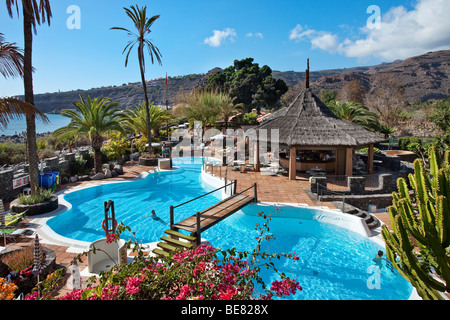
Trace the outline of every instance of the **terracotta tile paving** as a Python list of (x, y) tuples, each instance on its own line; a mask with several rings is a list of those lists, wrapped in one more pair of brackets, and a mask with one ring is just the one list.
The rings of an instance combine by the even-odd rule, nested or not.
[[(309, 182), (308, 177), (299, 175), (295, 181), (289, 181), (287, 176), (281, 175), (272, 176), (264, 175), (258, 172), (248, 171), (244, 173), (233, 171), (229, 167), (227, 171), (224, 167), (220, 173), (216, 170), (215, 175), (223, 177), (226, 173), (229, 181), (237, 179), (237, 191), (239, 192), (257, 183), (258, 195), (258, 201), (264, 202), (283, 203), (299, 203), (306, 204), (310, 206), (324, 206), (335, 209), (333, 204), (325, 202), (320, 202), (308, 195), (309, 191)], [(68, 247), (60, 246), (49, 244), (44, 245), (55, 251), (56, 255), (56, 262), (58, 267), (62, 267), (69, 268), (76, 253), (67, 252)], [(124, 174), (116, 178), (107, 179), (110, 181), (116, 181), (132, 179), (141, 173), (146, 172), (155, 168), (140, 166), (133, 162), (128, 162), (123, 166)], [(20, 237), (17, 242), (7, 243), (7, 249), (20, 246), (27, 246), (32, 244), (33, 237)], [(69, 189), (82, 185), (95, 183), (92, 181), (80, 181), (73, 183), (58, 186), (58, 191)], [(80, 270), (83, 270), (87, 265), (87, 257), (83, 256), (83, 261), (80, 265)], [(382, 221), (388, 223), (390, 218), (381, 214), (378, 216)], [(58, 296), (62, 295), (69, 290), (66, 285), (59, 291)], [(9, 204), (4, 204), (7, 211)]]
[(250, 187), (255, 183), (257, 183), (258, 196), (258, 201), (264, 202), (287, 203), (299, 203), (306, 204), (310, 206), (326, 206), (330, 208), (336, 208), (333, 204), (326, 202), (321, 202), (308, 195), (309, 185), (309, 177), (298, 175), (296, 181), (291, 181), (284, 175), (277, 175), (273, 176), (269, 175), (264, 175), (259, 172), (255, 172), (252, 170), (248, 170), (243, 172), (239, 171), (234, 171), (232, 167), (220, 167), (216, 166), (213, 170), (213, 175), (222, 178), (226, 175), (228, 180), (231, 181), (237, 180), (237, 193)]

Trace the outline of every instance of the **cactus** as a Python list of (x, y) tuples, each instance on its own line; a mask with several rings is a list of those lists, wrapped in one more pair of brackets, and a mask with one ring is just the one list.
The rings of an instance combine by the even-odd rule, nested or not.
[(441, 293), (450, 293), (450, 156), (450, 151), (446, 152), (443, 160), (440, 159), (436, 150), (433, 146), (429, 151), (429, 171), (425, 170), (424, 164), (421, 159), (416, 159), (414, 163), (414, 174), (410, 174), (408, 178), (412, 191), (409, 190), (406, 180), (402, 178), (397, 179), (397, 192), (393, 192), (393, 204), (388, 208), (391, 224), (391, 231), (383, 224), (382, 229), (382, 235), (386, 244), (386, 255), (398, 272), (416, 288), (418, 293), (423, 299), (430, 300), (444, 299)]

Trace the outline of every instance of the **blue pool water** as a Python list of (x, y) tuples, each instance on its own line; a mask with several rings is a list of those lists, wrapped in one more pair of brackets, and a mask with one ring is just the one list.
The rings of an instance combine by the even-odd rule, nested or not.
[[(90, 242), (103, 238), (105, 234), (101, 226), (104, 218), (104, 201), (114, 200), (116, 220), (128, 226), (136, 235), (136, 240), (144, 243), (157, 241), (170, 226), (170, 205), (175, 206), (216, 189), (202, 182), (201, 175), (201, 160), (191, 161), (184, 158), (174, 159), (174, 166), (180, 166), (179, 170), (173, 171), (157, 172), (149, 175), (144, 179), (136, 181), (107, 184), (84, 189), (64, 195), (64, 199), (72, 205), (71, 209), (49, 220), (47, 224), (58, 234), (73, 239)], [(176, 223), (196, 213), (199, 207), (205, 208), (217, 202), (221, 195), (219, 191), (175, 209), (174, 217)], [(159, 219), (153, 219), (150, 215), (153, 209)]]
[[(233, 247), (240, 251), (252, 251), (256, 245), (259, 231), (255, 230), (255, 225), (264, 223), (264, 219), (256, 214), (262, 211), (267, 215), (271, 214), (270, 232), (277, 238), (263, 244), (262, 251), (296, 253), (300, 259), (296, 261), (284, 259), (274, 261), (278, 271), (296, 279), (304, 289), (291, 298), (299, 300), (353, 300), (357, 299), (398, 300), (408, 299), (412, 291), (411, 285), (396, 272), (382, 265), (380, 278), (375, 271), (372, 259), (379, 250), (384, 250), (380, 245), (351, 231), (311, 219), (314, 208), (280, 207), (249, 205), (242, 210), (226, 219), (202, 234), (213, 246), (225, 249)], [(201, 180), (201, 161), (194, 163), (189, 159), (174, 159), (174, 164), (181, 168), (176, 171), (149, 174), (145, 179), (132, 182), (102, 185), (66, 194), (64, 199), (72, 204), (72, 208), (48, 221), (48, 225), (58, 234), (70, 238), (89, 242), (105, 237), (101, 225), (104, 216), (103, 201), (114, 200), (116, 219), (129, 226), (136, 235), (136, 240), (145, 242), (157, 242), (169, 225), (169, 206), (179, 204), (215, 189)], [(217, 202), (220, 198), (220, 193), (216, 192), (207, 196), (175, 209), (175, 221), (179, 221)], [(275, 274), (262, 268), (261, 274), (267, 284), (280, 278)], [(149, 217), (151, 210), (155, 210), (159, 219)], [(373, 285), (378, 281), (379, 287)]]

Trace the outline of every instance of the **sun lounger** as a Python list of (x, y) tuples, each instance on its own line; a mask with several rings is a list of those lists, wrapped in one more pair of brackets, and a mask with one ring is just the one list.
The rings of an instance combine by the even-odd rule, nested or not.
[(14, 241), (15, 243), (17, 237), (25, 235), (28, 229), (5, 228), (7, 229), (0, 229), (0, 235), (1, 237), (5, 236), (8, 239), (10, 239)]
[(20, 222), (23, 217), (25, 216), (25, 212), (22, 212), (22, 213), (10, 215), (5, 216), (5, 224), (7, 227), (10, 226), (14, 225), (15, 223)]

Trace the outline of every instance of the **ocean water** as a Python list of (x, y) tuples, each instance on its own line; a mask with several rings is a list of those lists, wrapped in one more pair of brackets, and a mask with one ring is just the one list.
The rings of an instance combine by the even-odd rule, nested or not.
[[(59, 128), (67, 125), (70, 123), (70, 119), (59, 114), (46, 114), (51, 123), (45, 124), (40, 120), (36, 120), (36, 133), (41, 133), (52, 132)], [(20, 134), (24, 131), (26, 131), (26, 123), (25, 116), (17, 119), (11, 119), (7, 127), (5, 128), (0, 127), (0, 135), (9, 135)]]

